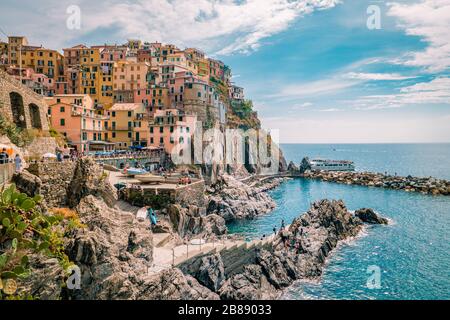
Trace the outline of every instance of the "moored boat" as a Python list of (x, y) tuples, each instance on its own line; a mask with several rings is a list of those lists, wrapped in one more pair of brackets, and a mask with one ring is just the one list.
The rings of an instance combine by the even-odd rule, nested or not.
[(345, 160), (338, 160), (316, 159), (311, 159), (313, 160), (309, 160), (309, 163), (311, 170), (333, 171), (354, 171), (355, 169), (354, 162)]

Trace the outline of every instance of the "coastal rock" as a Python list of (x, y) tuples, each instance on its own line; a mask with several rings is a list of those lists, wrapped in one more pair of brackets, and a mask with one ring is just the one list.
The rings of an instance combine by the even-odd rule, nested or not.
[(67, 295), (73, 299), (138, 299), (141, 290), (140, 286), (153, 260), (153, 235), (147, 224), (136, 219), (133, 214), (108, 206), (103, 200), (90, 195), (82, 198), (76, 209), (81, 221), (87, 227), (74, 230), (69, 236), (66, 251), (69, 257), (81, 270), (81, 290), (68, 290)]
[(184, 208), (177, 204), (173, 204), (168, 207), (168, 215), (175, 231), (182, 237), (189, 237), (193, 235), (200, 235), (208, 237), (226, 234), (227, 230), (224, 218), (215, 214), (211, 214), (205, 215), (200, 212), (200, 208), (193, 206), (189, 206), (188, 208)]
[(299, 171), (299, 167), (295, 165), (296, 164), (292, 161), (291, 160), (288, 166), (287, 171), (291, 172), (295, 172)]
[(311, 166), (309, 162), (309, 158), (308, 157), (304, 157), (306, 158), (303, 158), (300, 164), (300, 165), (299, 169), (300, 173), (305, 173), (307, 171), (311, 170)]
[(139, 287), (139, 294), (138, 299), (153, 300), (218, 300), (219, 296), (205, 287), (199, 284), (197, 280), (191, 276), (183, 274), (179, 269), (173, 268), (164, 271), (145, 280)]
[(363, 222), (371, 224), (388, 224), (388, 220), (385, 218), (379, 217), (372, 209), (368, 208), (363, 208), (356, 211), (355, 212), (355, 216), (362, 220)]
[(39, 254), (29, 255), (29, 265), (32, 271), (29, 277), (23, 279), (19, 279), (18, 294), (21, 295), (30, 295), (34, 297), (38, 297), (42, 300), (57, 300), (61, 297), (63, 284), (66, 276), (63, 269), (56, 258), (49, 258)]
[(411, 176), (403, 177), (395, 175), (393, 176), (385, 174), (366, 172), (346, 172), (324, 171), (307, 171), (302, 173), (304, 178), (317, 179), (324, 181), (340, 183), (351, 185), (351, 184), (371, 187), (388, 188), (388, 189), (403, 190), (407, 192), (418, 192), (435, 195), (450, 195), (449, 189), (450, 185), (450, 181), (436, 179), (431, 177), (427, 178), (413, 177)]
[(248, 265), (244, 267), (244, 272), (234, 275), (225, 281), (219, 291), (220, 298), (224, 300), (264, 300), (275, 299), (279, 294), (273, 286), (269, 282), (263, 272), (261, 266), (252, 264), (254, 265)]
[(223, 263), (221, 258), (219, 254), (213, 254), (215, 255), (210, 255), (202, 258), (200, 266), (196, 276), (196, 279), (203, 285), (216, 293), (220, 287), (225, 279), (225, 275)]
[(262, 214), (269, 212), (275, 208), (275, 203), (265, 191), (268, 190), (263, 187), (252, 187), (228, 175), (219, 176), (218, 182), (212, 186), (212, 191), (209, 197), (207, 209), (207, 214), (216, 214), (228, 221), (238, 219), (248, 218), (250, 219)]
[(82, 198), (89, 195), (93, 195), (104, 200), (106, 204), (111, 207), (115, 204), (117, 197), (116, 192), (109, 182), (107, 173), (103, 171), (102, 167), (96, 163), (92, 158), (82, 158), (78, 160), (75, 169), (74, 174), (67, 191), (67, 199), (70, 207), (76, 207)]

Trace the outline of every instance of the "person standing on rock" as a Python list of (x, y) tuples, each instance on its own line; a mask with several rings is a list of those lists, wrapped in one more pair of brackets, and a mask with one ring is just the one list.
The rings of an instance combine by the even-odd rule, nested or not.
[(279, 229), (284, 230), (285, 226), (285, 222), (284, 219), (282, 219), (281, 224), (281, 228)]
[(276, 227), (273, 228), (274, 235), (278, 234), (277, 233), (276, 231), (277, 231)]

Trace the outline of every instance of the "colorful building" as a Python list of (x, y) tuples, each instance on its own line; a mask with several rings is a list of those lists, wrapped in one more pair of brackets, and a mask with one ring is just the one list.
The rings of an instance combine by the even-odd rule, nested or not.
[(135, 92), (139, 90), (144, 90), (148, 88), (147, 81), (147, 75), (150, 68), (150, 64), (146, 62), (119, 61), (114, 64), (113, 73), (114, 71), (113, 82), (114, 102), (119, 103), (129, 103), (134, 101)]
[(48, 108), (48, 112), (52, 127), (65, 136), (70, 146), (81, 152), (88, 152), (92, 150), (90, 144), (97, 144), (107, 138), (104, 123), (108, 121), (107, 117), (99, 115), (95, 112), (94, 103), (92, 99), (89, 95), (79, 94), (69, 94), (67, 95), (56, 95), (50, 98), (45, 98)]
[(180, 156), (182, 156), (191, 150), (192, 137), (195, 131), (196, 119), (196, 115), (186, 115), (183, 111), (176, 109), (169, 109), (165, 110), (157, 110), (154, 115), (153, 120), (150, 121), (149, 127), (150, 131), (149, 140), (149, 145), (155, 147), (163, 147), (166, 152), (173, 155), (175, 153)]
[(148, 145), (148, 135), (149, 131), (148, 126), (148, 114), (144, 105), (140, 103), (115, 103), (107, 112), (109, 119), (104, 124), (108, 131), (106, 138), (106, 140), (115, 144), (115, 148), (125, 150), (132, 146), (142, 146), (144, 147)]

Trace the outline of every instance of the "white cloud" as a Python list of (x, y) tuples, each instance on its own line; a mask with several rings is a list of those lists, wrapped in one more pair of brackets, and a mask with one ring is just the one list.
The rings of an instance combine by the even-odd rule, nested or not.
[(362, 82), (361, 80), (355, 79), (344, 79), (340, 77), (332, 78), (303, 83), (287, 85), (283, 87), (280, 91), (274, 94), (268, 96), (269, 98), (288, 99), (306, 97), (313, 96), (321, 94), (330, 94), (335, 93), (354, 86)]
[(370, 80), (377, 80), (375, 81), (382, 80), (392, 81), (399, 80), (405, 80), (414, 78), (416, 77), (403, 76), (399, 74), (395, 73), (359, 73), (351, 72), (345, 75), (345, 77), (347, 77), (351, 79)]
[(423, 0), (419, 2), (411, 4), (393, 3), (388, 3), (389, 9), (387, 14), (396, 18), (399, 20), (399, 27), (403, 28), (408, 35), (417, 36), (421, 37), (427, 42), (428, 46), (424, 51), (418, 52), (412, 52), (402, 59), (403, 63), (410, 66), (424, 67), (429, 72), (438, 72), (446, 70), (450, 67), (450, 0)]
[(362, 110), (387, 109), (390, 108), (398, 108), (416, 104), (443, 104), (450, 105), (450, 78), (446, 77), (439, 77), (427, 82), (423, 82), (402, 88), (399, 93), (395, 94), (367, 96), (354, 101), (353, 104), (355, 109)]
[[(248, 0), (244, 1), (226, 0), (136, 0), (129, 1), (113, 0), (106, 2), (86, 0), (77, 0), (82, 14), (82, 27), (80, 31), (73, 33), (66, 31), (60, 39), (67, 43), (71, 37), (77, 37), (90, 36), (100, 30), (108, 34), (110, 39), (117, 40), (131, 38), (138, 38), (149, 41), (159, 41), (173, 43), (181, 47), (186, 46), (199, 46), (212, 53), (231, 54), (236, 52), (248, 53), (259, 48), (262, 40), (287, 29), (292, 22), (304, 15), (309, 14), (317, 10), (332, 8), (338, 4), (341, 0)], [(61, 3), (49, 9), (53, 18), (42, 22), (48, 24), (46, 29), (60, 29), (65, 23), (65, 6)]]

